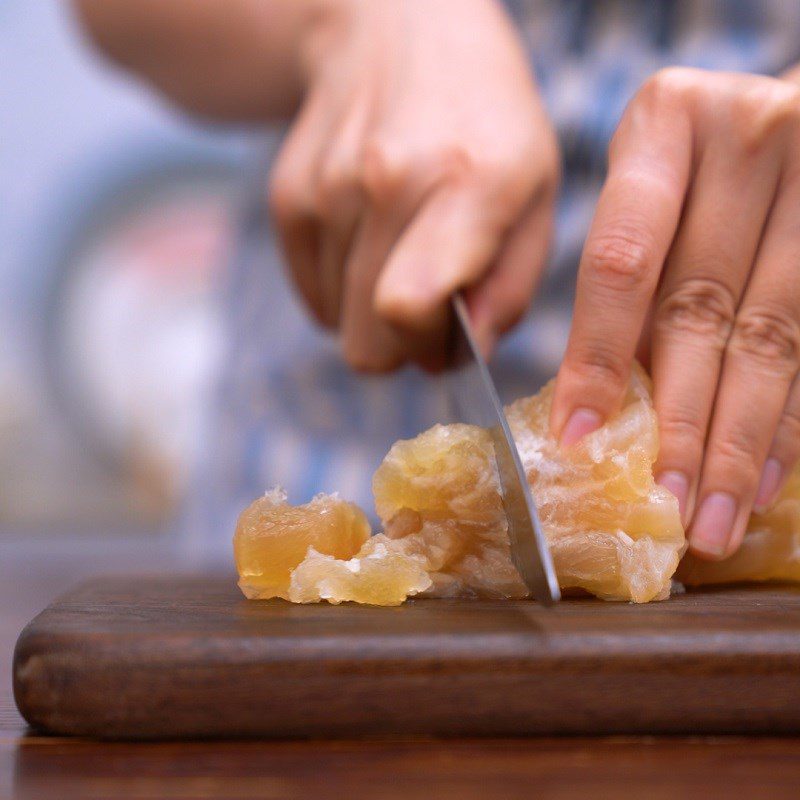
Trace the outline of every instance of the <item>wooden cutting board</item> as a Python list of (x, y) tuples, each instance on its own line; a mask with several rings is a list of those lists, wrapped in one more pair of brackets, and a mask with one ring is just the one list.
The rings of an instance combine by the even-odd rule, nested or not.
[(397, 608), (316, 605), (299, 606), (280, 601), (245, 601), (230, 576), (106, 578), (85, 584), (54, 603), (27, 626), (18, 639), (14, 662), (14, 691), (21, 712), (31, 725), (49, 733), (109, 738), (369, 736), (382, 735), (478, 735), (697, 732), (800, 732), (800, 589), (789, 587), (726, 588), (679, 595), (668, 601), (641, 606), (584, 599), (568, 600), (549, 611), (531, 602), (416, 600)]

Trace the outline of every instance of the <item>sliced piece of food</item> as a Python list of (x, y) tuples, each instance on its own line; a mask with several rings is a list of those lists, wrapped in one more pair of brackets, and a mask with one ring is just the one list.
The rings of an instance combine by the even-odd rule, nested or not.
[[(675, 497), (654, 483), (652, 467), (658, 453), (658, 431), (646, 376), (640, 369), (634, 373), (622, 410), (603, 427), (572, 448), (562, 450), (547, 429), (554, 384), (548, 384), (538, 395), (516, 401), (505, 410), (550, 544), (561, 588), (579, 588), (606, 599), (644, 601), (666, 597), (685, 542)], [(373, 484), (377, 509), (388, 535), (394, 537), (395, 515), (409, 509), (417, 512), (430, 542), (456, 528), (458, 547), (451, 548), (450, 557), (434, 570), (438, 577), (429, 593), (440, 592), (439, 585), (446, 585), (451, 593), (498, 597), (522, 597), (528, 593), (511, 564), (506, 527), (488, 432), (466, 425), (436, 426), (410, 441), (396, 443), (376, 473)]]
[(357, 556), (347, 560), (341, 560), (328, 555), (324, 555), (311, 548), (304, 560), (292, 574), (289, 597), (293, 602), (306, 603), (324, 600), (336, 604), (345, 600), (376, 605), (399, 605), (410, 596), (418, 594), (431, 586), (432, 580), (420, 562), (392, 548), (381, 534), (367, 542)]
[(305, 559), (310, 548), (320, 554), (338, 559), (350, 559), (370, 537), (370, 525), (364, 513), (358, 507), (335, 496), (318, 495), (305, 505), (293, 507), (287, 503), (285, 492), (275, 489), (255, 501), (240, 515), (234, 537), (234, 551), (236, 566), (240, 577), (239, 586), (247, 597), (255, 599), (277, 597), (289, 599), (290, 578), (297, 566)]

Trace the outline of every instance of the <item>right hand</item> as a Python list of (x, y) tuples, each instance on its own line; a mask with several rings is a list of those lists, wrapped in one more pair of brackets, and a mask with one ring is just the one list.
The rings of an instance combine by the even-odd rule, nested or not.
[(482, 349), (488, 354), (498, 337), (516, 322), (528, 306), (547, 254), (558, 175), (557, 145), (514, 28), (496, 0), (328, 0), (306, 39), (307, 86), (304, 103), (289, 133), (271, 177), (271, 207), (296, 286), (320, 323), (339, 330), (345, 358), (355, 369), (389, 371), (411, 358), (429, 367), (439, 365), (449, 321), (448, 297), (463, 288)]

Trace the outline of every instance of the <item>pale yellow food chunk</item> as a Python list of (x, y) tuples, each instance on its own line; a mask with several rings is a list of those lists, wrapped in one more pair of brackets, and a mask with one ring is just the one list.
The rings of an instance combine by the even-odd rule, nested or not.
[[(320, 497), (296, 510), (280, 501), (263, 501), (244, 513), (237, 530), (236, 553), (242, 588), (249, 597), (281, 596), (299, 602), (346, 600), (392, 606), (413, 595), (506, 598), (527, 596), (527, 590), (512, 564), (490, 435), (479, 427), (459, 424), (437, 425), (412, 440), (395, 443), (374, 476), (373, 491), (385, 533), (365, 541), (366, 522), (355, 508), (337, 499)], [(642, 602), (665, 597), (685, 542), (676, 500), (653, 482), (652, 469), (658, 450), (657, 426), (645, 375), (636, 370), (621, 411), (602, 428), (565, 453), (548, 434), (548, 419), (553, 388), (551, 383), (536, 397), (519, 400), (506, 410), (541, 515), (562, 588), (583, 589), (603, 598)]]
[(389, 548), (382, 535), (377, 535), (364, 546), (358, 556), (347, 560), (340, 560), (328, 555), (324, 555), (311, 548), (305, 559), (292, 574), (289, 597), (294, 602), (305, 603), (326, 600), (334, 604), (344, 601), (378, 605), (399, 605), (410, 596), (418, 594), (431, 586), (432, 580), (419, 562)]
[(641, 602), (668, 597), (672, 576), (686, 544), (676, 499), (666, 490), (655, 484), (652, 471), (659, 449), (657, 419), (651, 403), (649, 381), (641, 369), (634, 370), (621, 411), (599, 430), (587, 436), (575, 447), (564, 450), (546, 433), (552, 398), (552, 382), (533, 398), (519, 400), (509, 407), (508, 416), (545, 530), (562, 588), (581, 588), (605, 599)]
[(240, 515), (234, 537), (234, 551), (236, 566), (240, 577), (239, 586), (249, 599), (278, 597), (289, 599), (290, 576), (305, 558), (310, 547), (320, 554), (346, 560), (355, 555), (370, 536), (370, 525), (364, 513), (355, 505), (333, 496), (319, 495), (305, 505), (295, 507), (288, 504), (284, 492), (275, 489), (254, 502)]
[(525, 597), (527, 590), (511, 561), (505, 516), (503, 511), (490, 436), (483, 428), (463, 424), (437, 425), (411, 440), (396, 442), (374, 475), (373, 488), (377, 511), (395, 548), (401, 547), (420, 560), (431, 575), (433, 582), (428, 594), (434, 596), (477, 596), (493, 598)]
[(680, 565), (677, 578), (687, 585), (710, 584), (749, 581), (800, 581), (800, 466), (794, 470), (773, 506), (763, 514), (752, 514), (741, 547), (732, 557), (720, 562), (710, 562), (687, 555)]
[[(675, 497), (653, 483), (652, 467), (658, 452), (657, 426), (646, 377), (639, 369), (634, 374), (621, 412), (574, 448), (564, 451), (549, 434), (548, 423), (553, 387), (551, 382), (535, 397), (518, 400), (507, 408), (507, 415), (545, 529), (562, 589), (579, 588), (606, 599), (645, 601), (666, 597), (685, 542)], [(396, 513), (411, 508), (419, 514), (429, 542), (450, 536), (454, 524), (459, 546), (451, 549), (449, 558), (435, 569), (430, 594), (449, 593), (497, 597), (523, 597), (528, 592), (510, 562), (506, 523), (501, 503), (488, 432), (470, 425), (436, 426), (412, 440), (395, 444), (377, 471), (373, 483), (376, 505), (388, 535), (392, 537)]]

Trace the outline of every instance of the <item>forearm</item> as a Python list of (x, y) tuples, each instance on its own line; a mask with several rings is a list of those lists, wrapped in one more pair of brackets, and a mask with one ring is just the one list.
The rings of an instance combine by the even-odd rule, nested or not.
[(304, 83), (303, 46), (306, 35), (330, 9), (332, 3), (321, 0), (125, 0), (73, 0), (86, 28), (102, 51), (120, 65), (144, 78), (174, 102), (191, 112), (216, 118), (253, 121), (286, 117), (294, 111), (302, 95)]

